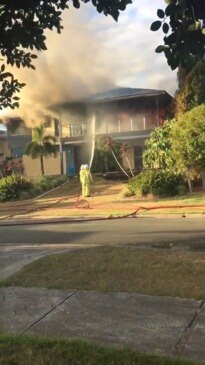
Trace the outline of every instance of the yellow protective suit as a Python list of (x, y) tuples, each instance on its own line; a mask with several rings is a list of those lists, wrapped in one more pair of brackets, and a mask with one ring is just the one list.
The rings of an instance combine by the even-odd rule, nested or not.
[(82, 187), (82, 196), (85, 197), (89, 197), (90, 195), (90, 183), (93, 182), (92, 175), (90, 171), (89, 167), (85, 166), (86, 167), (82, 166), (80, 172), (80, 180)]

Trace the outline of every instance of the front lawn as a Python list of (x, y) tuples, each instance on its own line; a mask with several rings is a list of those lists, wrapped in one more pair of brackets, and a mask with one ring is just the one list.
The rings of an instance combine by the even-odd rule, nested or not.
[(127, 349), (117, 349), (107, 348), (84, 341), (80, 340), (74, 340), (70, 341), (66, 340), (56, 340), (36, 338), (7, 336), (0, 336), (0, 365), (192, 365), (197, 363), (175, 359), (142, 355), (131, 350)]
[(18, 272), (0, 283), (1, 286), (43, 287), (63, 290), (72, 289), (79, 289), (118, 292), (130, 292), (154, 295), (183, 297), (201, 299), (205, 300), (205, 254), (201, 253), (184, 251), (156, 249), (152, 250), (139, 250), (136, 245), (129, 247), (104, 247), (76, 250), (61, 254), (57, 254), (41, 258), (24, 267)]

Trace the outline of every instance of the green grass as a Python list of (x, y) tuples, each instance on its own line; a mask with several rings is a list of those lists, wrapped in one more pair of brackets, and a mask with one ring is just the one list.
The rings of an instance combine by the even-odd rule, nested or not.
[(166, 358), (155, 356), (140, 355), (140, 354), (128, 349), (119, 349), (107, 348), (84, 341), (78, 340), (66, 341), (68, 340), (56, 340), (27, 337), (0, 336), (0, 365), (116, 365), (187, 365), (195, 364), (197, 363), (176, 359)]
[(149, 215), (148, 216), (152, 215), (153, 216), (162, 215), (164, 216), (169, 215), (173, 215), (188, 216), (193, 215), (204, 216), (205, 214), (205, 210), (203, 209), (195, 209), (183, 208), (179, 209), (173, 208), (174, 209), (170, 208), (166, 209), (159, 209), (143, 211), (142, 209), (139, 214), (143, 216)]
[(174, 201), (189, 204), (205, 204), (205, 192), (195, 192), (191, 194), (189, 193), (188, 193), (182, 196), (175, 197), (163, 199), (160, 199), (160, 201)]
[(200, 253), (173, 250), (140, 250), (133, 246), (131, 247), (103, 247), (84, 249), (48, 256), (37, 260), (26, 266), (9, 278), (0, 283), (1, 286), (43, 287), (57, 289), (78, 289), (119, 292), (132, 292), (153, 295), (186, 297), (188, 298), (205, 299), (205, 255)]

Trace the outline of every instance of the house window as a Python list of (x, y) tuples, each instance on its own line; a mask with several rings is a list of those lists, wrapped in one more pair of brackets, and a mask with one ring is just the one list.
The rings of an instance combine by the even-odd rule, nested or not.
[(132, 118), (132, 130), (135, 131), (139, 131), (144, 130), (144, 125), (143, 116), (141, 115), (134, 115)]
[(119, 133), (120, 129), (119, 126), (119, 122), (117, 119), (112, 121), (110, 122), (111, 121), (107, 121), (107, 132), (110, 133)]
[(119, 124), (120, 132), (130, 132), (131, 130), (131, 116), (128, 114), (124, 113), (120, 113), (118, 117), (119, 121)]
[(119, 124), (118, 120), (117, 115), (113, 114), (107, 114), (106, 117), (107, 133), (118, 133), (119, 131)]
[(95, 129), (96, 127), (96, 133), (99, 134), (103, 134), (107, 133), (106, 118), (105, 114), (102, 112), (97, 110), (96, 113), (96, 124)]
[(145, 129), (148, 130), (152, 129), (158, 126), (159, 122), (158, 121), (158, 117), (156, 116), (146, 116), (145, 119)]
[(134, 146), (134, 159), (135, 169), (140, 170), (143, 168), (143, 158), (142, 158), (144, 150), (144, 146), (142, 145), (140, 146)]
[(82, 135), (82, 125), (80, 124), (70, 124), (70, 131), (71, 137), (78, 137)]
[(51, 118), (48, 116), (46, 116), (45, 119), (44, 126), (47, 128), (51, 127)]
[(55, 136), (59, 136), (59, 120), (56, 118), (54, 118), (54, 130)]

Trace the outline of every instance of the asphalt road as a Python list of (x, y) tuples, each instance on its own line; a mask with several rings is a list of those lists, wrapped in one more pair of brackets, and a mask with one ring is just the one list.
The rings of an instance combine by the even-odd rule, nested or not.
[(102, 221), (96, 221), (75, 223), (30, 225), (20, 226), (0, 227), (0, 278), (4, 278), (17, 270), (23, 265), (37, 258), (47, 254), (58, 252), (80, 247), (116, 244), (137, 244), (139, 245), (161, 243), (179, 243), (182, 245), (205, 245), (205, 218), (168, 218), (164, 219), (154, 218), (131, 218), (125, 219)]

